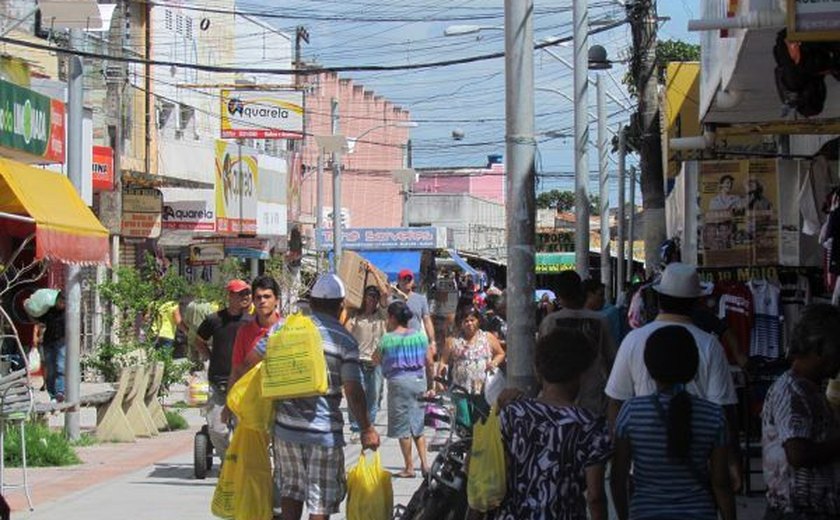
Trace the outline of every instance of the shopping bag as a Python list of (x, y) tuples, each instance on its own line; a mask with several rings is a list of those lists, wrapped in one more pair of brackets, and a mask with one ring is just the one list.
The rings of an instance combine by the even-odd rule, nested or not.
[(289, 317), (278, 331), (268, 338), (263, 365), (262, 392), (263, 397), (278, 399), (286, 399), (324, 395), (328, 388), (328, 373), (320, 334), (312, 319), (297, 312)]
[[(236, 382), (229, 392), (227, 404), (236, 413), (239, 420), (226, 453), (211, 505), (211, 510), (214, 515), (224, 519), (255, 520), (271, 520), (273, 513), (273, 487), (272, 472), (269, 457), (269, 435), (265, 415), (270, 417), (271, 401), (260, 398), (261, 384), (261, 366), (257, 365)], [(266, 413), (266, 403), (270, 411)]]
[(487, 402), (491, 407), (496, 405), (498, 397), (504, 389), (506, 385), (506, 381), (504, 373), (498, 368), (497, 368), (487, 373), (484, 385), (484, 395)]
[(393, 501), (393, 491), (390, 473), (382, 468), (380, 454), (377, 450), (373, 455), (371, 461), (362, 451), (357, 463), (347, 474), (348, 497), (347, 508), (347, 520), (388, 520), (392, 517)]
[(501, 434), (500, 424), (496, 407), (492, 408), (486, 421), (474, 423), (473, 440), (470, 456), (468, 471), (467, 497), (470, 508), (482, 512), (492, 510), (500, 505), (506, 494), (506, 477), (505, 454)]
[(273, 401), (262, 396), (262, 367), (263, 361), (253, 367), (234, 384), (228, 391), (226, 405), (236, 416), (238, 421), (237, 425), (259, 431), (268, 433), (274, 417)]
[(36, 319), (40, 318), (50, 310), (56, 303), (60, 291), (55, 289), (45, 288), (41, 288), (33, 292), (31, 296), (24, 300), (23, 306), (26, 311), (31, 317)]
[(188, 405), (192, 407), (198, 407), (203, 406), (207, 403), (209, 396), (209, 382), (199, 376), (192, 376), (188, 382), (186, 390), (185, 399)]

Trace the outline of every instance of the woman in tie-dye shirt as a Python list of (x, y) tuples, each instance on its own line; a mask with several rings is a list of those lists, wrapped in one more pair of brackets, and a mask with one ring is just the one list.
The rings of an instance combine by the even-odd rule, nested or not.
[(410, 478), (415, 476), (412, 453), (412, 438), (417, 449), (423, 474), (427, 473), (428, 469), (425, 440), (423, 435), (425, 406), (418, 398), (430, 391), (432, 384), (426, 377), (427, 369), (432, 365), (426, 337), (424, 332), (408, 328), (412, 313), (403, 301), (394, 301), (387, 309), (388, 318), (387, 325), (388, 332), (380, 339), (379, 352), (383, 374), (388, 383), (388, 437), (398, 438), (405, 463), (404, 469), (395, 476)]

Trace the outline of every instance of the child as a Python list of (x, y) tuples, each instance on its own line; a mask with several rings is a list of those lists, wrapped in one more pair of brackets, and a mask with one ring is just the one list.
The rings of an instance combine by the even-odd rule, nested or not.
[(727, 428), (724, 411), (720, 406), (687, 393), (684, 385), (694, 379), (699, 363), (699, 354), (693, 335), (685, 327), (674, 325), (660, 328), (651, 334), (646, 343), (643, 362), (657, 386), (656, 394), (635, 397), (625, 402), (617, 418), (615, 438), (615, 456), (612, 467), (611, 484), (616, 511), (621, 520), (628, 519), (628, 478), (631, 460), (633, 464), (633, 492), (630, 500), (629, 519), (684, 519), (717, 520), (716, 503), (724, 520), (735, 520), (735, 507), (727, 467)]
[(535, 371), (542, 390), (536, 399), (525, 398), (514, 401), (504, 407), (499, 416), (508, 465), (507, 495), (494, 517), (501, 520), (574, 519), (587, 518), (587, 502), (591, 520), (607, 520), (607, 510), (604, 483), (605, 464), (611, 455), (612, 447), (605, 419), (595, 417), (587, 410), (574, 405), (580, 387), (582, 375), (595, 359), (595, 349), (584, 334), (575, 329), (557, 327), (538, 341), (535, 356)]

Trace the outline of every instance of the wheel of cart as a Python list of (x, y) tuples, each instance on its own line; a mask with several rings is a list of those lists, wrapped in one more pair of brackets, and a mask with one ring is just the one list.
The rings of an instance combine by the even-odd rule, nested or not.
[(194, 474), (197, 479), (204, 479), (212, 468), (213, 464), (213, 455), (214, 449), (208, 431), (208, 427), (205, 423), (195, 435), (194, 440)]

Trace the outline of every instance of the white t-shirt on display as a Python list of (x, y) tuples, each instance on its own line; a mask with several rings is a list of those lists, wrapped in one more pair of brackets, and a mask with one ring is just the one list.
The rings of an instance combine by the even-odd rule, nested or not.
[(630, 332), (621, 343), (604, 393), (615, 400), (624, 401), (636, 396), (650, 395), (656, 393), (656, 384), (649, 374), (644, 362), (644, 352), (647, 340), (654, 331), (669, 325), (685, 326), (693, 335), (698, 347), (699, 359), (697, 374), (694, 380), (686, 384), (687, 391), (693, 395), (706, 399), (720, 405), (730, 405), (738, 403), (724, 350), (715, 336), (709, 334), (690, 324), (657, 319), (657, 320)]

